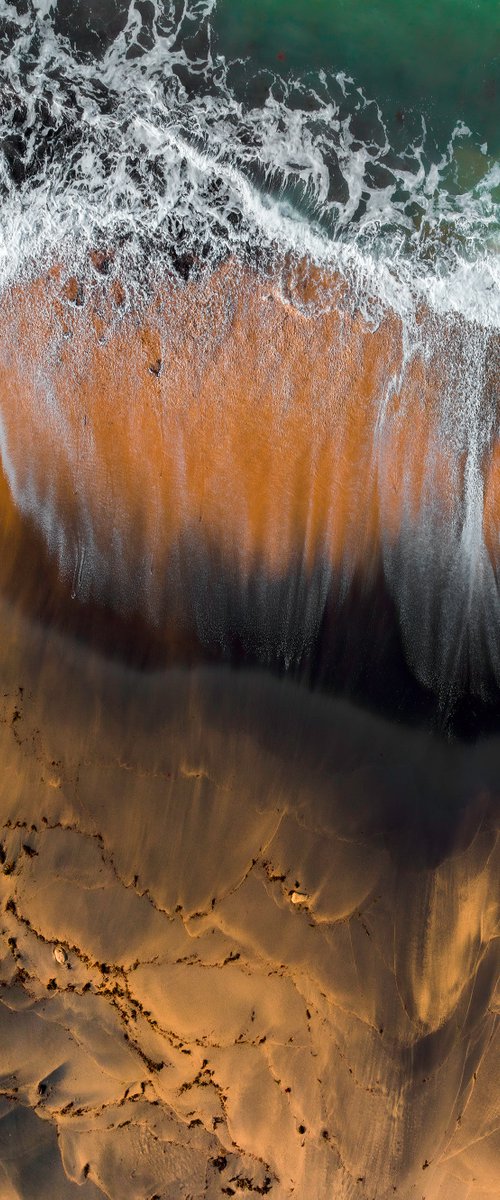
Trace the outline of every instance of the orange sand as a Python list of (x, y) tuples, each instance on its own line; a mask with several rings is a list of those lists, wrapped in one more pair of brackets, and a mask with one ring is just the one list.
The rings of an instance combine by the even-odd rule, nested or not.
[[(283, 573), (298, 559), (309, 572), (320, 555), (338, 569), (346, 562), (369, 573), (379, 554), (382, 539), (395, 542), (403, 520), (417, 515), (428, 484), (447, 518), (456, 503), (461, 474), (436, 431), (440, 363), (415, 360), (399, 380), (402, 358), (400, 323), (389, 315), (373, 333), (360, 316), (335, 309), (314, 314), (307, 288), (316, 303), (326, 285), (321, 279), (294, 282), (295, 299), (302, 291), (303, 307), (292, 303), (283, 288), (226, 264), (213, 276), (183, 286), (170, 282), (140, 315), (128, 309), (124, 290), (103, 281), (81, 288), (59, 270), (3, 298), (0, 327), (0, 398), (8, 448), (16, 480), (17, 501), (34, 484), (39, 505), (49, 497), (73, 547), (70, 576), (89, 531), (105, 557), (116, 555), (116, 535), (120, 538), (120, 569), (134, 576), (140, 560), (149, 563), (153, 592), (166, 561), (184, 535), (211, 545), (246, 578), (257, 564), (272, 575)], [(31, 503), (31, 516), (39, 523), (37, 504)]]
[(261, 673), (206, 667), (195, 671), (134, 672), (20, 616), (0, 602), (0, 762), (0, 1194), (3, 1200), (153, 1200), (210, 1200), (261, 1195), (277, 1200), (492, 1200), (498, 1192), (498, 826), (493, 801), (499, 778), (500, 738), (471, 747), (441, 742)]

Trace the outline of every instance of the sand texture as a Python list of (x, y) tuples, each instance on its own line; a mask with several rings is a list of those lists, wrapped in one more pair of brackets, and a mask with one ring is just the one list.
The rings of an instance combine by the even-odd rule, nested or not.
[(261, 674), (212, 668), (145, 676), (108, 662), (12, 615), (5, 605), (1, 736), (2, 944), (0, 1014), (2, 1114), (0, 1120), (1, 1197), (81, 1196), (151, 1200), (268, 1194), (277, 1198), (390, 1197), (462, 1200), (495, 1196), (499, 1112), (494, 1084), (498, 1038), (496, 1021), (498, 846), (491, 804), (500, 747), (446, 748), (417, 733), (404, 733), (343, 703), (315, 697)]
[[(337, 282), (301, 278), (257, 279), (227, 264), (216, 277), (182, 285), (169, 281), (142, 311), (97, 258), (92, 283), (59, 270), (3, 297), (0, 317), (1, 509), (0, 604), (0, 1200), (211, 1200), (252, 1195), (292, 1200), (494, 1200), (498, 1186), (498, 838), (500, 737), (460, 744), (383, 717), (341, 694), (343, 682), (370, 667), (381, 692), (390, 690), (393, 635), (408, 678), (442, 696), (445, 678), (480, 690), (496, 669), (487, 620), (496, 560), (496, 461), (478, 415), (477, 455), (485, 488), (472, 495), (454, 388), (465, 362), (460, 328), (446, 331), (455, 356), (421, 351), (406, 359), (399, 322), (388, 315), (368, 326)], [(276, 670), (330, 655), (331, 673), (316, 693)], [(479, 511), (479, 537), (474, 571), (463, 547)], [(485, 406), (492, 381), (485, 366), (480, 382)]]

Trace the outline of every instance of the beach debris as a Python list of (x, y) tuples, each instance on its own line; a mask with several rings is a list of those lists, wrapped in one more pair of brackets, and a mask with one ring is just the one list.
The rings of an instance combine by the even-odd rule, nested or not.
[(67, 953), (63, 947), (59, 944), (54, 947), (53, 952), (53, 956), (55, 960), (59, 965), (63, 966), (67, 965), (68, 961), (68, 957)]
[(309, 903), (309, 897), (305, 892), (293, 890), (290, 894), (290, 899), (293, 904), (298, 905), (304, 905)]

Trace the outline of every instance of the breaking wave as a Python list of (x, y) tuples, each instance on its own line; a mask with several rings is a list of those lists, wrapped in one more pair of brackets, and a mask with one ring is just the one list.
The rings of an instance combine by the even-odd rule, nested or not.
[(54, 256), (83, 261), (90, 247), (113, 244), (130, 274), (147, 259), (151, 270), (162, 272), (166, 262), (183, 268), (233, 255), (243, 259), (293, 254), (341, 271), (354, 286), (359, 304), (371, 312), (387, 304), (403, 315), (423, 301), (439, 312), (456, 312), (491, 328), (500, 325), (498, 246), (500, 167), (461, 120), (450, 131), (446, 146), (438, 145), (423, 116), (419, 136), (394, 150), (383, 111), (346, 74), (320, 71), (296, 78), (256, 71), (250, 62), (228, 62), (212, 48), (215, 0), (186, 0), (185, 5), (131, 2), (122, 28), (97, 57), (71, 43), (51, 0), (0, 2), (1, 105), (0, 124), (0, 280), (7, 282)]

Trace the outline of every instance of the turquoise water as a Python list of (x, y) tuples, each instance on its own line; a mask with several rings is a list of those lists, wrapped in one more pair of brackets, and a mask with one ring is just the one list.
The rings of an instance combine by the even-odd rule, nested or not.
[(459, 119), (467, 124), (478, 141), (487, 142), (490, 153), (497, 154), (500, 146), (500, 12), (497, 0), (426, 0), (418, 5), (414, 0), (308, 0), (219, 0), (214, 13), (215, 46), (228, 59), (249, 57), (254, 68), (264, 68), (286, 76), (320, 69), (347, 72), (363, 89), (366, 95), (378, 101), (397, 138), (402, 125), (415, 128), (423, 113), (442, 142)]

